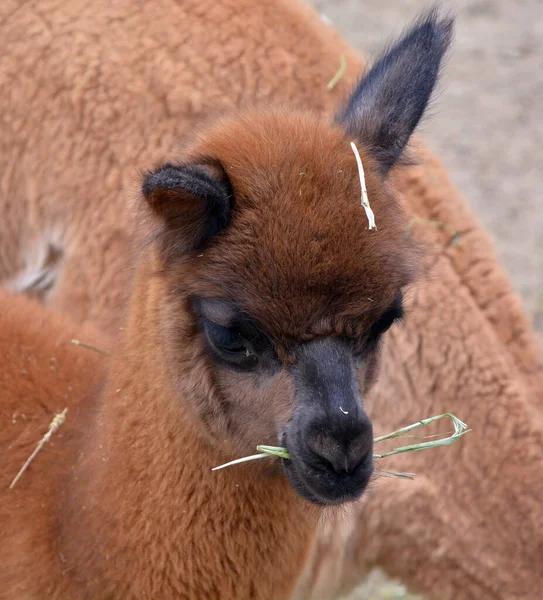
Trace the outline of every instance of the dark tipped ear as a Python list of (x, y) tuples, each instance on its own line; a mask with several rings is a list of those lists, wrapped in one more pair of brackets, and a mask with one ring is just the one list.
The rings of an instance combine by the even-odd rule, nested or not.
[(414, 24), (400, 40), (384, 53), (359, 83), (344, 109), (337, 115), (336, 120), (344, 126), (349, 134), (367, 144), (385, 173), (398, 161), (411, 135), (421, 118), (437, 81), (443, 57), (449, 47), (454, 23), (451, 18), (440, 18), (435, 8)]
[(163, 226), (157, 237), (168, 255), (178, 256), (189, 253), (201, 251), (213, 237), (228, 226), (231, 218), (233, 196), (231, 184), (222, 166), (217, 161), (211, 161), (201, 164), (172, 165), (167, 164), (152, 172), (146, 174), (143, 181), (142, 192), (151, 210), (159, 219)]

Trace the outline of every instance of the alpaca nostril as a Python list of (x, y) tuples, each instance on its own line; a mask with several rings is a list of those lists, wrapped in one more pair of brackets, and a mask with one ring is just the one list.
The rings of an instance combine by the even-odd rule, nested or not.
[(319, 460), (320, 464), (328, 470), (336, 473), (341, 475), (345, 475), (349, 473), (349, 468), (348, 461), (346, 456), (342, 457), (344, 457), (343, 464), (341, 458), (337, 459), (331, 459), (322, 455), (323, 454), (315, 453), (316, 458)]
[(321, 465), (334, 472), (340, 475), (346, 475), (354, 473), (360, 466), (367, 463), (368, 459), (371, 459), (372, 454), (372, 450), (362, 452), (361, 454), (349, 448), (342, 447), (338, 444), (333, 442), (328, 445), (323, 445), (318, 448), (313, 444), (308, 445)]
[(352, 471), (357, 471), (360, 467), (369, 465), (368, 464), (372, 464), (373, 460), (373, 448), (364, 454), (363, 454), (361, 458), (359, 458), (352, 469)]
[(304, 436), (306, 445), (313, 455), (316, 464), (323, 468), (341, 475), (349, 475), (354, 473), (359, 467), (368, 465), (372, 461), (373, 445), (373, 428), (371, 422), (363, 412), (349, 420), (343, 419), (329, 419), (325, 421), (321, 418), (309, 421)]

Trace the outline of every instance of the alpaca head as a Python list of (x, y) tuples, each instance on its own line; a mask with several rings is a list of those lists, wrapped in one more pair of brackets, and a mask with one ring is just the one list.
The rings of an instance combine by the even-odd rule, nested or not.
[[(407, 232), (407, 221), (387, 181), (388, 172), (396, 165), (429, 100), (451, 35), (451, 22), (430, 14), (418, 23), (374, 65), (357, 86), (351, 97), (332, 122), (309, 114), (275, 110), (255, 110), (224, 119), (202, 134), (179, 162), (165, 165), (146, 175), (142, 191), (156, 223), (155, 242), (165, 294), (161, 304), (164, 352), (181, 400), (214, 442), (236, 456), (252, 453), (258, 443), (287, 446), (292, 458), (282, 465), (294, 488), (305, 498), (318, 504), (333, 504), (355, 499), (363, 493), (372, 473), (372, 425), (364, 407), (364, 396), (373, 380), (379, 344), (384, 332), (403, 315), (402, 291), (414, 274), (416, 254)], [(370, 230), (363, 206), (356, 160), (349, 142), (355, 140), (365, 168), (368, 196), (376, 218), (377, 230)], [(274, 461), (266, 461), (266, 469), (278, 468)]]

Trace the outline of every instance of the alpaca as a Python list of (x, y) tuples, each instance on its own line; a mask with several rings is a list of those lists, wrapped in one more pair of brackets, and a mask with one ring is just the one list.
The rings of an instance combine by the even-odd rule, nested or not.
[[(247, 102), (266, 102), (329, 114), (364, 66), (359, 57), (309, 8), (291, 0), (226, 0), (174, 3), (159, 0), (141, 5), (131, 0), (83, 2), (65, 0), (50, 6), (27, 1), (14, 12), (8, 2), (0, 6), (3, 69), (0, 73), (3, 126), (0, 151), (5, 167), (0, 173), (3, 222), (0, 238), (0, 280), (11, 289), (49, 288), (47, 303), (72, 315), (77, 322), (88, 320), (113, 333), (129, 289), (133, 217), (125, 199), (139, 169), (162, 160), (173, 148), (175, 140), (203, 121)], [(361, 580), (369, 566), (380, 565), (429, 597), (444, 599), (529, 598), (542, 586), (539, 568), (541, 511), (532, 499), (542, 495), (531, 469), (541, 463), (541, 447), (537, 435), (543, 395), (542, 347), (485, 233), (437, 160), (419, 141), (411, 151), (418, 164), (391, 170), (390, 177), (408, 214), (444, 222), (461, 234), (459, 244), (451, 246), (445, 231), (419, 225), (412, 232), (433, 246), (437, 241), (444, 249), (440, 260), (417, 286), (425, 291), (407, 295), (408, 313), (403, 328), (393, 327), (385, 340), (382, 372), (366, 403), (378, 434), (437, 412), (452, 409), (475, 429), (460, 447), (420, 454), (404, 463), (407, 470), (418, 472), (418, 482), (378, 481), (351, 520), (328, 520), (323, 524), (301, 588), (318, 598)], [(325, 85), (336, 71), (342, 54), (347, 58), (348, 70), (331, 93)], [(494, 435), (505, 421), (509, 429), (496, 445), (481, 439), (491, 423)], [(494, 392), (482, 388), (482, 380), (496, 384)], [(502, 464), (509, 464), (508, 476), (501, 476)], [(438, 379), (445, 364), (448, 378)], [(505, 417), (503, 405), (515, 407)], [(495, 397), (504, 399), (498, 413)], [(534, 462), (522, 460), (528, 451)], [(390, 468), (402, 467), (391, 459)]]
[[(53, 452), (37, 459), (12, 490), (2, 485), (1, 520), (10, 548), (2, 559), (1, 592), (5, 597), (98, 598), (290, 598), (305, 564), (323, 509), (360, 499), (373, 474), (373, 427), (362, 402), (373, 381), (381, 337), (403, 314), (402, 291), (416, 273), (418, 251), (407, 231), (408, 222), (385, 177), (398, 161), (431, 96), (451, 36), (452, 22), (431, 12), (420, 20), (363, 76), (349, 100), (330, 121), (308, 111), (249, 109), (218, 121), (170, 161), (144, 175), (142, 190), (149, 222), (149, 238), (138, 254), (127, 312), (107, 373), (101, 377), (94, 360), (78, 381), (73, 421), (57, 438)], [(24, 321), (41, 321), (39, 334), (8, 318), (1, 328), (20, 351), (13, 364), (4, 365), (7, 395), (2, 408), (9, 416), (18, 409), (21, 392), (20, 363), (29, 335), (42, 355), (26, 388), (25, 415), (44, 409), (39, 395), (54, 399), (58, 385), (43, 357), (62, 347), (55, 364), (78, 378), (74, 355), (82, 349), (69, 348), (61, 321), (44, 317), (22, 302)], [(211, 468), (232, 457), (249, 453), (259, 442), (286, 445), (291, 459), (216, 473)], [(29, 438), (10, 428), (2, 444), (11, 450), (2, 469), (2, 482), (11, 480), (28, 449)], [(378, 229), (371, 230), (360, 202), (358, 167), (350, 143), (359, 146)]]

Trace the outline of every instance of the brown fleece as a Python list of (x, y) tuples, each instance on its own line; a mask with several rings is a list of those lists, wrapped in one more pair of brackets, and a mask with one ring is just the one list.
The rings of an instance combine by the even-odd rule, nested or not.
[[(10, 451), (3, 467), (2, 517), (9, 527), (7, 539), (23, 537), (4, 559), (0, 591), (7, 595), (89, 598), (290, 598), (306, 564), (322, 510), (306, 504), (273, 461), (215, 473), (212, 468), (234, 457), (249, 454), (259, 442), (276, 443), (278, 431), (284, 430), (296, 409), (293, 374), (284, 369), (270, 381), (215, 368), (191, 304), (194, 297), (229, 297), (252, 315), (272, 338), (276, 353), (285, 362), (299, 340), (336, 334), (359, 341), (411, 277), (412, 240), (406, 233), (407, 221), (367, 150), (360, 144), (366, 168), (367, 188), (380, 221), (379, 231), (369, 231), (365, 213), (360, 208), (357, 168), (345, 131), (311, 115), (262, 109), (222, 120), (186, 152), (185, 160), (201, 161), (213, 155), (228, 174), (237, 206), (231, 225), (198, 254), (164, 252), (164, 239), (171, 238), (165, 205), (191, 203), (182, 195), (146, 196), (156, 214), (152, 240), (138, 259), (128, 311), (102, 391), (87, 399), (58, 442), (54, 468), (49, 471), (39, 459), (12, 492), (6, 485), (29, 450), (26, 445), (13, 450), (15, 430), (8, 429), (3, 443)], [(39, 348), (33, 386), (27, 390), (29, 415), (43, 392), (53, 397), (57, 383), (54, 377), (35, 382), (51, 366), (42, 358), (48, 344), (63, 334), (62, 322), (45, 323), (37, 308), (19, 299), (19, 320), (2, 323), (6, 347), (10, 338), (21, 356), (26, 345), (25, 321), (39, 322), (45, 348)], [(19, 405), (20, 359), (4, 363), (6, 393), (2, 406), (8, 416)], [(78, 379), (77, 366), (70, 366), (73, 354), (91, 351), (70, 346), (66, 336), (60, 338), (58, 368)], [(18, 509), (30, 511), (43, 500), (37, 519), (23, 518)], [(29, 555), (41, 565), (27, 576)], [(268, 152), (258, 151), (264, 137), (270, 144)], [(288, 241), (297, 236), (295, 247)]]
[[(153, 2), (137, 4), (133, 1), (41, 2), (4, 2), (0, 8), (2, 63), (0, 79), (3, 126), (0, 149), (5, 165), (0, 175), (3, 222), (0, 243), (0, 279), (14, 289), (44, 291), (35, 278), (50, 271), (55, 281), (47, 300), (79, 321), (90, 319), (108, 331), (116, 324), (128, 296), (130, 276), (127, 265), (135, 220), (125, 200), (136, 192), (139, 171), (164, 158), (174, 146), (177, 138), (203, 121), (247, 102), (257, 101), (327, 112), (346, 94), (362, 62), (309, 8), (289, 1)], [(373, 485), (361, 515), (326, 522), (314, 558), (321, 566), (320, 576), (310, 575), (314, 598), (359, 581), (370, 566), (381, 565), (416, 589), (438, 599), (515, 599), (536, 597), (542, 588), (541, 429), (543, 387), (541, 347), (484, 231), (448, 179), (441, 164), (421, 145), (415, 147), (420, 166), (398, 169), (393, 176), (408, 212), (421, 218), (444, 221), (461, 234), (459, 242), (446, 248), (438, 261), (411, 293), (411, 304), (406, 324), (391, 331), (384, 351), (379, 383), (366, 405), (379, 433), (439, 412), (453, 411), (475, 430), (455, 447), (385, 460), (381, 467), (419, 472), (416, 483), (380, 480)], [(416, 224), (414, 233), (444, 248), (448, 232)], [(347, 56), (349, 72), (331, 94), (325, 84), (337, 70), (341, 53)], [(11, 473), (33, 447), (33, 437), (10, 464)], [(16, 276), (38, 261), (40, 268), (23, 279)], [(45, 430), (52, 410), (64, 408), (62, 403), (46, 408)], [(69, 359), (75, 365), (81, 349), (72, 348)], [(34, 512), (40, 509), (38, 490), (32, 495)], [(82, 391), (93, 379), (94, 371), (80, 385)], [(27, 568), (48, 569), (45, 561)], [(28, 407), (37, 410), (38, 397)]]
[[(108, 330), (118, 322), (119, 308), (127, 301), (130, 272), (127, 266), (134, 217), (129, 205), (138, 192), (140, 173), (170, 154), (181, 136), (207, 120), (251, 101), (322, 111), (335, 105), (349, 87), (340, 85), (332, 94), (326, 93), (326, 83), (338, 68), (338, 59), (345, 46), (333, 32), (318, 27), (318, 18), (309, 8), (288, 2), (233, 0), (205, 5), (199, 0), (179, 3), (163, 0), (137, 4), (134, 0), (106, 1), (65, 0), (61, 2), (38, 1), (0, 3), (2, 67), (0, 71), (1, 102), (3, 123), (0, 150), (5, 165), (0, 174), (3, 209), (3, 229), (0, 238), (0, 281), (10, 289), (43, 292), (35, 279), (47, 271), (56, 282), (47, 294), (51, 305), (68, 312), (78, 321), (89, 319)], [(351, 52), (351, 75), (358, 70), (357, 60)], [(29, 263), (36, 268), (26, 278), (20, 279)]]
[[(4, 359), (0, 379), (3, 460), (0, 467), (0, 528), (2, 532), (0, 583), (0, 598), (108, 599), (115, 598), (289, 599), (306, 561), (318, 522), (318, 514), (296, 494), (278, 469), (252, 467), (216, 472), (210, 470), (229, 456), (224, 447), (211, 446), (189, 406), (169, 383), (170, 372), (162, 357), (160, 322), (168, 282), (151, 268), (140, 269), (124, 335), (114, 346), (113, 360), (69, 342), (75, 336), (104, 349), (112, 346), (89, 326), (83, 328), (24, 297), (0, 293), (0, 344)], [(177, 373), (187, 387), (206, 397), (214, 392), (197, 340), (185, 348), (184, 365)], [(12, 490), (10, 483), (46, 430), (53, 416), (68, 406), (66, 422), (45, 446)], [(104, 385), (104, 369), (109, 362), (110, 368)]]

